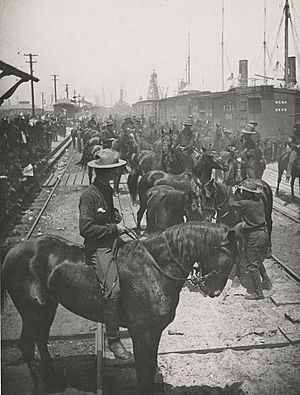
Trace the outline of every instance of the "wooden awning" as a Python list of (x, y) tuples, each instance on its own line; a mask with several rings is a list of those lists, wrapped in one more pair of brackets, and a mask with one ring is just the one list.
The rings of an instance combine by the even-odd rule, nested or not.
[(32, 76), (31, 75), (20, 70), (2, 61), (0, 61), (0, 79), (6, 76), (14, 75), (15, 76), (20, 78), (20, 80), (15, 84), (7, 91), (0, 97), (0, 107), (3, 103), (5, 99), (6, 100), (11, 97), (21, 83), (30, 81), (31, 80), (35, 82), (37, 82), (40, 80), (36, 77)]

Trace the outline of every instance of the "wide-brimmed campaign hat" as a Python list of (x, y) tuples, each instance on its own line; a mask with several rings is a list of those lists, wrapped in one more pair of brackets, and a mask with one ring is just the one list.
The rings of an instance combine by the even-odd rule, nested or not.
[(109, 119), (106, 121), (107, 125), (113, 125), (113, 120), (111, 119)]
[(244, 181), (243, 185), (239, 185), (239, 187), (238, 187), (241, 191), (245, 191), (258, 194), (262, 192), (262, 190), (258, 188), (256, 184), (251, 180), (246, 180), (248, 181)]
[(244, 129), (242, 129), (240, 133), (243, 134), (254, 135), (257, 133), (255, 131), (251, 131)]
[(249, 126), (254, 127), (258, 125), (259, 124), (255, 121), (249, 121), (248, 124)]
[(119, 159), (119, 153), (116, 151), (112, 149), (107, 148), (96, 152), (95, 156), (95, 160), (88, 162), (88, 166), (93, 168), (100, 169), (105, 169), (116, 168), (122, 166), (126, 164), (126, 160)]
[(187, 126), (192, 126), (192, 123), (190, 121), (186, 121), (182, 123), (184, 124), (182, 125)]

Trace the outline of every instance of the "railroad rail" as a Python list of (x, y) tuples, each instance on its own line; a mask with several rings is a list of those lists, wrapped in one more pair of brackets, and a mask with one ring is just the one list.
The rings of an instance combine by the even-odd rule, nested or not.
[[(57, 178), (55, 173), (45, 182), (45, 187), (52, 190), (48, 195), (38, 213), (32, 225), (23, 238), (29, 239), (32, 235), (37, 227), (42, 216), (54, 195), (59, 185), (63, 185), (68, 186), (81, 184), (87, 186), (86, 173), (68, 174), (68, 167), (76, 154), (74, 150), (64, 164), (64, 168)], [(104, 335), (103, 326), (99, 323), (96, 333), (85, 333), (70, 335), (51, 336), (49, 340), (62, 340), (64, 341), (76, 339), (90, 339), (96, 336), (97, 373), (97, 395), (103, 395), (103, 371), (104, 343)], [(252, 345), (242, 344), (234, 345), (223, 347), (214, 347), (202, 348), (197, 345), (194, 349), (176, 350), (162, 350), (158, 355), (165, 355), (169, 353), (187, 354), (192, 353), (207, 353), (220, 352), (225, 349), (240, 350), (248, 350), (254, 347)], [(135, 212), (129, 198), (126, 184), (122, 183), (121, 187), (124, 193), (119, 195), (115, 201), (124, 214), (127, 209), (126, 220), (126, 225), (132, 227), (136, 225), (135, 220)], [(292, 278), (298, 282), (300, 281), (300, 277), (282, 261), (278, 257), (273, 255), (272, 259), (278, 263)], [(287, 340), (270, 345), (270, 343), (255, 345), (256, 348), (285, 347), (287, 344)], [(10, 347), (17, 342), (12, 341), (5, 341), (6, 346)], [(123, 332), (121, 337), (128, 338), (127, 332)], [(129, 224), (128, 220), (129, 216), (131, 218)]]

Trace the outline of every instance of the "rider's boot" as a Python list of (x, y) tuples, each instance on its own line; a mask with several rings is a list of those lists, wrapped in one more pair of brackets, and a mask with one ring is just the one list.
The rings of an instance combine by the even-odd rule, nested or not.
[(263, 263), (261, 263), (259, 267), (259, 272), (262, 279), (262, 288), (266, 290), (271, 290), (273, 286), (271, 281), (267, 274), (265, 267)]
[(254, 288), (255, 292), (250, 294), (245, 295), (245, 297), (244, 298), (248, 300), (260, 300), (265, 298), (263, 292), (261, 280), (259, 271), (257, 267), (252, 267), (254, 268), (249, 269), (249, 272), (253, 281)]
[(120, 340), (119, 323), (119, 299), (109, 299), (105, 301), (104, 308), (104, 320), (106, 327), (106, 332), (108, 340), (108, 346), (110, 351), (114, 354), (115, 358), (120, 360), (127, 361), (133, 359), (133, 355), (125, 349), (123, 345)]

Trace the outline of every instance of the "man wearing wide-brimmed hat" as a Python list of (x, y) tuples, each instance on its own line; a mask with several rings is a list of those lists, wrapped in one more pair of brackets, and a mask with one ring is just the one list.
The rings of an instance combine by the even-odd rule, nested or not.
[(111, 148), (112, 146), (113, 141), (118, 137), (115, 132), (114, 127), (113, 119), (109, 118), (102, 124), (102, 133), (101, 137), (103, 148)]
[(178, 138), (178, 145), (182, 146), (183, 147), (187, 147), (192, 146), (194, 142), (194, 138), (192, 128), (191, 130), (192, 124), (190, 120), (186, 120), (188, 121), (183, 122), (183, 128), (181, 132), (179, 133)]
[(240, 215), (241, 221), (238, 225), (238, 229), (245, 235), (246, 249), (247, 269), (253, 282), (255, 292), (245, 296), (245, 299), (253, 300), (264, 299), (263, 289), (271, 290), (272, 284), (266, 272), (263, 262), (266, 257), (269, 240), (268, 234), (266, 229), (265, 216), (265, 209), (261, 194), (262, 190), (258, 188), (254, 180), (248, 178), (239, 188), (242, 195), (242, 200), (230, 200), (230, 204), (231, 209), (237, 210)]
[(119, 326), (119, 307), (120, 289), (118, 273), (112, 250), (115, 242), (120, 235), (124, 234), (125, 228), (120, 225), (121, 216), (113, 204), (113, 191), (108, 182), (115, 177), (114, 171), (127, 163), (119, 158), (118, 152), (111, 149), (104, 149), (95, 153), (96, 159), (88, 163), (89, 167), (94, 168), (96, 175), (94, 182), (84, 191), (80, 198), (79, 209), (80, 214), (79, 219), (79, 226), (80, 234), (84, 239), (86, 263), (94, 267), (100, 284), (102, 295), (104, 299), (104, 320), (106, 327), (109, 348), (114, 354), (117, 359), (128, 360), (132, 358), (132, 354), (127, 351), (120, 341)]
[(291, 151), (290, 153), (286, 176), (287, 181), (289, 181), (291, 176), (292, 169), (295, 161), (297, 157), (300, 153), (300, 120), (297, 120), (295, 124), (293, 130), (293, 134), (289, 138), (287, 144)]

